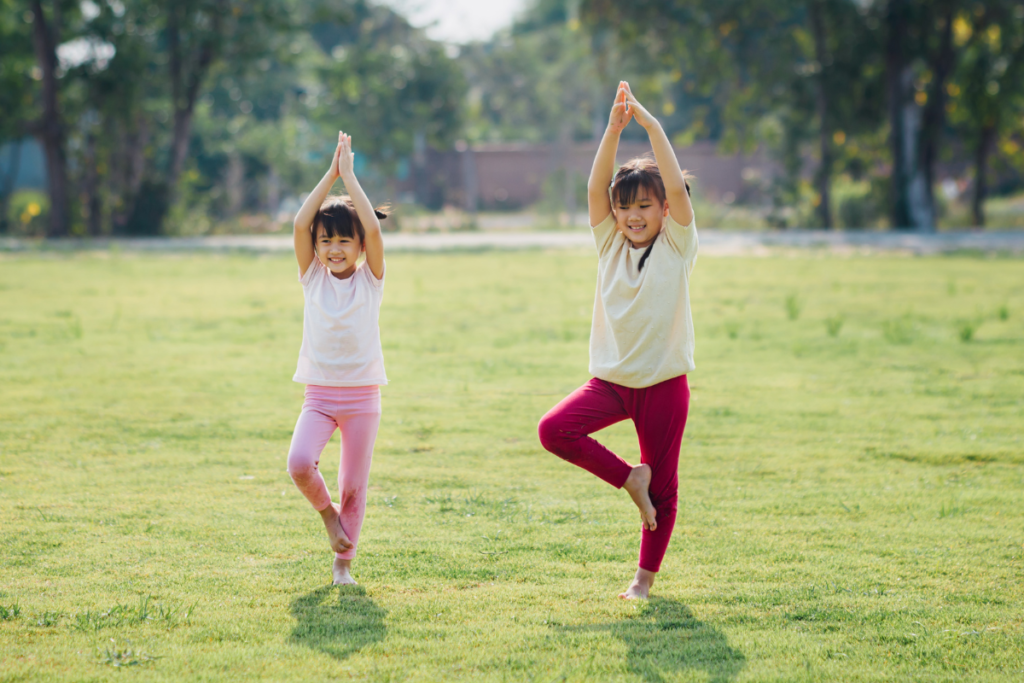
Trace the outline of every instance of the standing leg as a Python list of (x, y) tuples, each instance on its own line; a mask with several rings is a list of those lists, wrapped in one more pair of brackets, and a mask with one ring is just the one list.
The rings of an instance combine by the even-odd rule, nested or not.
[(597, 476), (617, 488), (621, 488), (630, 475), (633, 467), (588, 435), (626, 419), (628, 415), (620, 397), (610, 383), (594, 378), (576, 390), (549, 411), (540, 421), (538, 431), (540, 440), (545, 449)]
[(374, 445), (381, 416), (379, 387), (346, 388), (344, 415), (338, 415), (342, 434), (341, 457), (338, 479), (340, 494), (340, 521), (353, 547), (336, 554), (334, 565), (334, 583), (355, 583), (350, 573), (350, 564), (355, 555), (365, 513), (368, 483)]
[(657, 526), (654, 530), (644, 529), (642, 533), (639, 568), (653, 574), (658, 572), (670, 540), (676, 517), (678, 493), (678, 467), (681, 444), (688, 414), (689, 392), (686, 376), (684, 375), (660, 383), (637, 393), (631, 408), (639, 439), (642, 462), (650, 465), (652, 472), (649, 495), (657, 511)]

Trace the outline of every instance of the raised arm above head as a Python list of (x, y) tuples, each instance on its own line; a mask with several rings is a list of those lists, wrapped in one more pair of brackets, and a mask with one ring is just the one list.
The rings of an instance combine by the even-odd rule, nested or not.
[(611, 213), (611, 205), (609, 195), (609, 187), (615, 172), (615, 160), (620, 135), (632, 116), (626, 104), (627, 91), (625, 81), (620, 82), (609, 118), (609, 123), (598, 148), (588, 183), (588, 204), (590, 226), (596, 226)]
[(354, 156), (349, 135), (339, 132), (339, 172), (354, 206), (365, 233), (364, 244), (367, 264), (376, 279), (382, 279), (384, 272), (384, 247), (380, 224), (375, 210), (358, 181), (354, 172)]
[(624, 83), (625, 97), (630, 113), (647, 131), (663, 181), (669, 206), (669, 213), (674, 221), (684, 227), (693, 220), (693, 211), (682, 170), (669, 140), (660, 123), (636, 99), (631, 92), (628, 83)]
[(321, 206), (328, 195), (334, 183), (339, 177), (338, 163), (342, 148), (341, 143), (341, 135), (339, 132), (339, 141), (333, 156), (330, 167), (313, 191), (309, 194), (297, 213), (293, 222), (293, 230), (294, 248), (300, 271), (300, 277), (305, 274), (312, 261), (316, 256), (314, 245), (315, 235), (312, 235), (313, 223)]

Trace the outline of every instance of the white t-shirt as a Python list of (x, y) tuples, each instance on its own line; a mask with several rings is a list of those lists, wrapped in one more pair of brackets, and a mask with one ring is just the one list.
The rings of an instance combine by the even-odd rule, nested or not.
[(379, 311), (383, 293), (384, 277), (378, 280), (364, 261), (348, 279), (335, 278), (318, 258), (314, 257), (304, 276), (300, 278), (305, 300), (302, 344), (293, 381), (306, 384), (337, 387), (387, 385), (379, 332)]
[(595, 377), (630, 388), (645, 388), (694, 370), (694, 333), (688, 293), (690, 275), (696, 259), (698, 243), (694, 219), (685, 228), (668, 216), (641, 271), (638, 266), (646, 248), (633, 248), (623, 234), (616, 229), (614, 215), (610, 215), (592, 230), (599, 255), (598, 275), (590, 342), (590, 373)]

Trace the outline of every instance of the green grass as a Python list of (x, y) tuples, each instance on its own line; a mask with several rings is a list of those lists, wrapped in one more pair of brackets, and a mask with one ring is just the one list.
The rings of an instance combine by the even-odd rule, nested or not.
[[(591, 254), (526, 252), (391, 257), (381, 327), (389, 378), (359, 557), (354, 567), (360, 588), (330, 588), (330, 557), (320, 522), (285, 473), (285, 456), (303, 389), (290, 381), (301, 336), (301, 293), (291, 257), (35, 254), (0, 259), (0, 680), (253, 680), (734, 681), (1019, 680), (1024, 672), (1024, 444), (1024, 281), (1021, 261), (1012, 259), (857, 257), (700, 258), (692, 281), (698, 368), (691, 376), (692, 404), (680, 467), (680, 514), (672, 545), (649, 604), (616, 600), (635, 567), (639, 525), (628, 497), (540, 449), (534, 425), (548, 408), (585, 380), (595, 261)], [(629, 460), (638, 456), (630, 425), (621, 423), (601, 436)], [(322, 461), (329, 481), (337, 461), (337, 436)]]

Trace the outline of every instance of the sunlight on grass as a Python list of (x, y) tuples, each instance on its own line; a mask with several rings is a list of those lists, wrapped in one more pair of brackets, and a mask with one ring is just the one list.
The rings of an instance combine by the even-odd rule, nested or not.
[[(1024, 673), (1022, 561), (1024, 557), (1024, 280), (1019, 259), (839, 257), (700, 258), (691, 287), (698, 348), (680, 470), (680, 514), (672, 544), (649, 604), (615, 600), (633, 572), (640, 532), (628, 497), (540, 449), (535, 424), (544, 412), (585, 380), (595, 269), (591, 253), (521, 253), (397, 255), (390, 258), (380, 327), (389, 377), (355, 576), (361, 587), (330, 587), (330, 556), (318, 518), (287, 477), (285, 459), (303, 388), (291, 381), (301, 335), (302, 297), (290, 256), (0, 255), (0, 644), (4, 680), (313, 680), (759, 681), (764, 680), (1007, 680)], [(600, 437), (630, 461), (639, 458), (631, 425), (620, 423)], [(321, 461), (329, 483), (337, 472), (337, 435)]]

